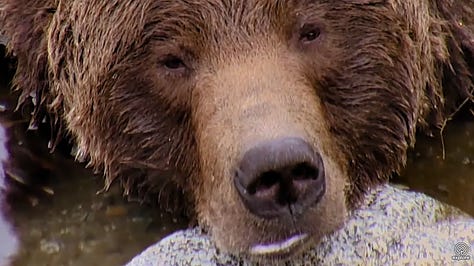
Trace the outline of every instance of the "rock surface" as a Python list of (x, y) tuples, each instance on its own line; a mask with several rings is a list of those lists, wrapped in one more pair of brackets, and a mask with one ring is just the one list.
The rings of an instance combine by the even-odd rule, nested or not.
[[(313, 265), (317, 264), (328, 265), (401, 265), (413, 262), (434, 265), (474, 265), (474, 219), (454, 208), (446, 205), (421, 193), (407, 191), (387, 185), (377, 189), (367, 196), (362, 207), (351, 215), (351, 219), (347, 222), (343, 228), (322, 240), (318, 245), (301, 255), (282, 265)], [(126, 265), (130, 266), (157, 265), (258, 265), (250, 261), (217, 252), (208, 235), (196, 228), (188, 230), (176, 232), (150, 247)], [(275, 261), (266, 263), (276, 265)], [(259, 265), (268, 265), (264, 263)]]

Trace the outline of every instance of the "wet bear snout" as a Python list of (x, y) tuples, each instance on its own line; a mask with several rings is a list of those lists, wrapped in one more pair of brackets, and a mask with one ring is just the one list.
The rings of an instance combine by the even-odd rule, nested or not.
[(323, 162), (320, 154), (302, 138), (287, 137), (279, 139), (261, 142), (252, 147), (245, 152), (235, 172), (234, 184), (246, 208), (253, 214), (263, 218), (269, 219), (287, 215), (299, 216), (309, 207), (319, 202), (325, 192), (325, 175)]

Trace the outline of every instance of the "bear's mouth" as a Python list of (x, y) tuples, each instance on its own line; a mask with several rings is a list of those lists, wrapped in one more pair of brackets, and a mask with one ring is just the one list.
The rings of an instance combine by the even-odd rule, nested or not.
[(262, 244), (256, 244), (250, 248), (250, 255), (255, 256), (283, 256), (288, 254), (304, 244), (308, 238), (308, 234), (305, 233), (301, 234), (294, 235), (284, 240), (277, 242)]

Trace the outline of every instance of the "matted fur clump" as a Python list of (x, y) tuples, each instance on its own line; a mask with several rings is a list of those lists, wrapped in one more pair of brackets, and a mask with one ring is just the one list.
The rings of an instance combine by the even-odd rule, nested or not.
[[(0, 22), (2, 34), (9, 38), (8, 49), (18, 62), (14, 84), (19, 94), (18, 107), (34, 104), (33, 124), (48, 116), (55, 131), (55, 141), (67, 133), (78, 146), (77, 157), (104, 174), (107, 188), (115, 179), (122, 184), (126, 193), (171, 205), (173, 196), (184, 197), (184, 207), (194, 213), (199, 223), (211, 233), (219, 248), (236, 253), (250, 253), (263, 246), (270, 257), (283, 257), (294, 254), (342, 226), (349, 211), (357, 207), (366, 192), (376, 185), (386, 182), (389, 176), (404, 166), (407, 149), (413, 145), (416, 129), (439, 130), (450, 113), (473, 97), (474, 15), (472, 1), (412, 0), (324, 0), (284, 1), (228, 0), (180, 1), (174, 0), (112, 1), (0, 0)], [(289, 171), (290, 179), (274, 177), (290, 168), (281, 161), (296, 163), (301, 171)], [(269, 250), (273, 243), (289, 245), (285, 250)], [(294, 176), (301, 173), (316, 176), (301, 179)]]

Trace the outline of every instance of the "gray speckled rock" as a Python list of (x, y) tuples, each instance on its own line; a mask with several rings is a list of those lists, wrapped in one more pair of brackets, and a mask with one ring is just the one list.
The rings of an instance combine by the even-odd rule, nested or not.
[[(415, 264), (430, 265), (474, 265), (474, 255), (471, 251), (474, 247), (474, 219), (454, 208), (439, 202), (423, 194), (399, 189), (387, 185), (377, 189), (367, 196), (361, 208), (354, 212), (343, 228), (322, 240), (318, 245), (292, 260), (285, 265), (395, 265)], [(146, 250), (131, 261), (127, 266), (160, 265), (255, 265), (248, 261), (241, 260), (229, 255), (219, 253), (212, 243), (209, 236), (197, 229), (182, 231), (172, 234)], [(457, 243), (462, 243), (471, 249), (468, 252), (469, 260), (456, 260), (453, 256), (462, 254), (456, 254), (454, 248)]]

